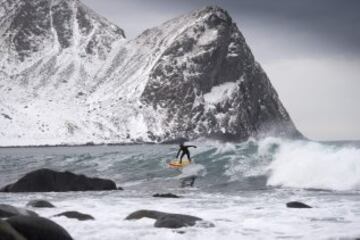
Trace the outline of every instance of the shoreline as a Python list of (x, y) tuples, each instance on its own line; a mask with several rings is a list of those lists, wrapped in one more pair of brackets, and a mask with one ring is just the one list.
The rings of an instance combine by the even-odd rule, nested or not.
[(4, 149), (23, 148), (50, 148), (67, 147), (71, 148), (74, 147), (89, 147), (108, 146), (121, 146), (140, 145), (165, 145), (169, 143), (165, 143), (145, 142), (135, 142), (133, 143), (95, 143), (75, 144), (57, 144), (53, 145), (49, 144), (39, 145), (16, 145), (4, 146), (0, 146), (0, 149)]
[[(54, 148), (67, 147), (71, 148), (76, 147), (88, 147), (111, 146), (123, 146), (146, 145), (167, 145), (178, 144), (179, 141), (192, 141), (201, 140), (202, 138), (197, 139), (189, 140), (182, 139), (176, 140), (170, 140), (162, 142), (133, 142), (105, 143), (107, 142), (97, 143), (91, 142), (75, 144), (53, 144), (55, 145), (50, 144), (28, 145), (17, 145), (1, 146), (0, 144), (0, 149), (4, 149), (27, 148)], [(310, 142), (315, 142), (323, 144), (336, 144), (347, 145), (360, 144), (360, 140), (318, 140), (304, 139)], [(220, 140), (221, 142), (240, 143), (247, 141), (248, 139), (240, 141), (228, 141)], [(219, 141), (219, 139), (213, 138), (207, 138), (210, 140), (215, 140)]]

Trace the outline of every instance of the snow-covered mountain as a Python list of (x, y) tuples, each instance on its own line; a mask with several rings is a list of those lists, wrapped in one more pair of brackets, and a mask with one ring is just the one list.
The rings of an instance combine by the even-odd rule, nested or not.
[(95, 13), (77, 0), (0, 0), (0, 111), (0, 145), (29, 145), (116, 142), (158, 142), (181, 138), (193, 138), (207, 136), (241, 140), (265, 132), (272, 132), (289, 136), (300, 136), (263, 70), (256, 62), (241, 33), (226, 11), (217, 7), (208, 7), (173, 19), (158, 27), (147, 30), (135, 39), (127, 41), (121, 29)]

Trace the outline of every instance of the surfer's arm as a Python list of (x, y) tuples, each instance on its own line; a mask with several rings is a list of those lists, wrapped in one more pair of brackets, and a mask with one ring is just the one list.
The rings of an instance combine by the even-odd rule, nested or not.
[(194, 145), (190, 145), (186, 147), (191, 147), (196, 148), (198, 147)]

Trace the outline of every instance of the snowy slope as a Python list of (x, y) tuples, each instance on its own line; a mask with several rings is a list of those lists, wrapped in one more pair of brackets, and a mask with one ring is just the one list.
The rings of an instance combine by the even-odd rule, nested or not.
[(83, 99), (94, 84), (94, 77), (104, 63), (114, 46), (123, 44), (125, 37), (122, 30), (98, 15), (76, 0), (66, 0), (6, 1), (2, 0), (0, 4), (0, 53), (2, 57), (0, 61), (1, 70), (0, 77), (0, 112), (9, 115), (13, 119), (5, 118), (0, 118), (0, 122), (3, 127), (0, 133), (0, 145), (27, 144), (48, 144), (65, 143), (80, 119), (84, 116), (87, 111)]
[(255, 61), (243, 37), (227, 12), (217, 7), (207, 7), (171, 20), (158, 27), (147, 30), (134, 40), (126, 41), (122, 30), (101, 17), (76, 0), (64, 0), (8, 1), (2, 0), (0, 4), (0, 50), (3, 57), (0, 61), (0, 123), (3, 127), (0, 131), (0, 145), (27, 145), (120, 142), (164, 141), (179, 138), (196, 138), (200, 136), (207, 136), (241, 140), (265, 132), (272, 131), (286, 135), (299, 135), (266, 75)]

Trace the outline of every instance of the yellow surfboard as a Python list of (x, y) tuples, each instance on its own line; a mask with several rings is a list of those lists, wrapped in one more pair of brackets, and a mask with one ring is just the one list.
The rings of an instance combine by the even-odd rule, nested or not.
[(180, 162), (178, 161), (181, 161), (177, 159), (175, 160), (174, 160), (169, 163), (168, 164), (169, 167), (172, 168), (179, 169), (177, 168), (182, 168), (190, 164), (191, 162), (187, 159), (183, 159), (181, 165)]

